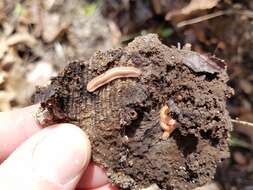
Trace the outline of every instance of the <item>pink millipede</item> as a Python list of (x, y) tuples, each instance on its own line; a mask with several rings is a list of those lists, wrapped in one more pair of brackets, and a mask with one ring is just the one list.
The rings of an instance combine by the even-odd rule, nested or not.
[(89, 92), (93, 92), (94, 91), (100, 87), (112, 81), (113, 80), (120, 78), (134, 77), (138, 77), (140, 76), (142, 72), (141, 70), (134, 67), (127, 67), (119, 66), (121, 67), (116, 67), (108, 70), (104, 73), (94, 78), (90, 81), (89, 81), (87, 85), (87, 89)]

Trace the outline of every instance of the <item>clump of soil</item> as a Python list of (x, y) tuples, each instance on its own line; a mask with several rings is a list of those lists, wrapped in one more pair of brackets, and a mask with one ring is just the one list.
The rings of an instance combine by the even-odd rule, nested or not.
[[(53, 79), (50, 86), (38, 90), (34, 97), (35, 101), (40, 101), (43, 113), (47, 113), (47, 122), (70, 122), (78, 125), (89, 135), (93, 149), (93, 160), (104, 168), (112, 182), (121, 188), (135, 190), (148, 187), (154, 183), (161, 189), (189, 190), (202, 185), (213, 179), (217, 164), (223, 159), (229, 157), (228, 144), (229, 132), (232, 128), (229, 115), (226, 109), (226, 99), (232, 95), (232, 89), (226, 85), (228, 79), (224, 62), (214, 57), (201, 55), (186, 48), (181, 49), (167, 47), (161, 43), (156, 35), (151, 34), (137, 38), (126, 47), (104, 52), (98, 52), (89, 60), (72, 61), (59, 76)], [(87, 91), (87, 83), (92, 79), (108, 70), (118, 66), (136, 67), (142, 71), (141, 76), (134, 78), (122, 78), (114, 80), (92, 92)], [(159, 120), (159, 111), (165, 104), (169, 107), (170, 115), (176, 122), (176, 129), (168, 139), (162, 139), (163, 132)]]

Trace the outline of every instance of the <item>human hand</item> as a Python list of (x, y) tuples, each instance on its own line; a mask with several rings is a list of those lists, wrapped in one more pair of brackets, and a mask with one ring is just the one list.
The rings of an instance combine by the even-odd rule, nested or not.
[(32, 115), (39, 106), (31, 106), (29, 107), (9, 112), (0, 112), (0, 189), (11, 190), (72, 190), (77, 188), (79, 190), (117, 190), (117, 188), (108, 183), (108, 179), (102, 169), (90, 162), (91, 147), (87, 135), (79, 128), (71, 124), (58, 124), (44, 129), (37, 123)]

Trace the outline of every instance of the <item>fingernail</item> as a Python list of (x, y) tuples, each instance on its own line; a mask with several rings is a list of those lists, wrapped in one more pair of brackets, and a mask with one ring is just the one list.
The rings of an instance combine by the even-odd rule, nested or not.
[(87, 166), (89, 162), (90, 158), (90, 143), (87, 137), (81, 129), (73, 125), (69, 124), (62, 124), (48, 130), (48, 134), (41, 140), (35, 148), (33, 156), (34, 162), (34, 166), (37, 173), (42, 177), (56, 184), (63, 185), (67, 184), (82, 173), (82, 172)]

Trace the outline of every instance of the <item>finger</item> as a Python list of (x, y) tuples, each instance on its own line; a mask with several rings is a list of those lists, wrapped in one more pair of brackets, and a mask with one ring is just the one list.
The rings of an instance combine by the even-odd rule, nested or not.
[(17, 190), (23, 189), (30, 190), (73, 190), (80, 178), (83, 172), (89, 163), (91, 151), (89, 139), (80, 128), (70, 124), (62, 124), (44, 129), (33, 136), (26, 141), (6, 159), (0, 167), (0, 189)]
[(120, 190), (118, 188), (110, 184), (105, 185), (100, 187), (94, 188), (80, 189), (76, 189), (79, 190)]
[[(29, 107), (8, 112), (4, 112), (0, 113), (0, 123), (5, 124), (0, 126), (0, 162), (4, 160), (17, 147), (24, 141), (35, 133), (42, 129), (41, 128), (34, 118), (34, 113), (38, 110), (39, 105), (35, 105)], [(90, 164), (87, 170), (89, 171), (85, 173), (80, 182), (78, 186), (82, 188), (90, 188), (99, 187), (104, 185), (108, 183), (107, 177), (103, 170), (94, 164)]]
[(109, 183), (109, 180), (106, 175), (104, 170), (98, 166), (91, 162), (88, 166), (80, 181), (78, 185), (79, 188), (87, 189), (88, 188), (94, 188), (99, 187), (105, 185)]
[(38, 106), (39, 105), (35, 105), (29, 107), (8, 112), (0, 112), (0, 163), (5, 159), (24, 141), (32, 135), (37, 132), (42, 128), (38, 125), (33, 116), (33, 113), (37, 110)]

